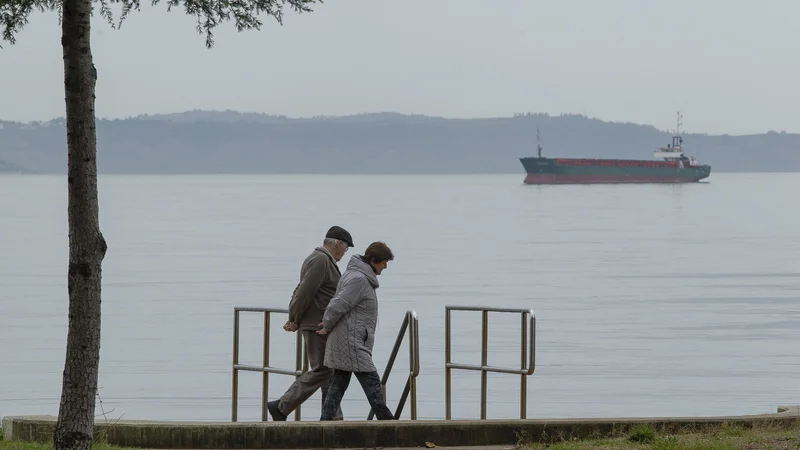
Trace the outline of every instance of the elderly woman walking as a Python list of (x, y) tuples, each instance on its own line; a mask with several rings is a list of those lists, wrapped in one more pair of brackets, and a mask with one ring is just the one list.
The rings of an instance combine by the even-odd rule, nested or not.
[(380, 379), (372, 359), (375, 331), (378, 315), (378, 303), (376, 293), (379, 283), (377, 278), (394, 258), (392, 251), (383, 242), (374, 242), (366, 248), (363, 256), (357, 255), (352, 256), (341, 279), (336, 293), (328, 305), (324, 313), (319, 334), (329, 334), (326, 345), (324, 365), (335, 370), (330, 380), (320, 420), (333, 420), (354, 372), (378, 420), (393, 420), (394, 416), (385, 404), (381, 390)]

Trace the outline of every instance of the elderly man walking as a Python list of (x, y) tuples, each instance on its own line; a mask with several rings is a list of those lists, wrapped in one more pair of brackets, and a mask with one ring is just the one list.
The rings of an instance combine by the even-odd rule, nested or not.
[[(330, 379), (334, 371), (324, 365), (327, 336), (316, 333), (322, 320), (323, 315), (331, 299), (335, 294), (341, 273), (336, 263), (342, 258), (349, 248), (354, 246), (350, 233), (338, 226), (333, 226), (328, 231), (321, 247), (317, 247), (303, 262), (300, 274), (300, 280), (292, 295), (289, 307), (289, 319), (284, 326), (285, 330), (291, 332), (300, 330), (306, 343), (309, 371), (297, 378), (280, 399), (268, 402), (268, 411), (274, 421), (285, 421), (287, 416), (319, 389), (322, 388), (322, 404), (324, 405)], [(341, 408), (338, 408), (333, 420), (343, 420)]]

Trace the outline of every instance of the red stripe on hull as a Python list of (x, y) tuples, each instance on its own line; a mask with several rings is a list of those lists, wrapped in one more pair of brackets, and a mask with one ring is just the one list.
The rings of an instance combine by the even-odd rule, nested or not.
[(700, 180), (695, 178), (671, 177), (654, 177), (632, 176), (626, 176), (610, 174), (528, 174), (524, 180), (524, 184), (566, 184), (631, 183), (684, 183), (697, 182)]

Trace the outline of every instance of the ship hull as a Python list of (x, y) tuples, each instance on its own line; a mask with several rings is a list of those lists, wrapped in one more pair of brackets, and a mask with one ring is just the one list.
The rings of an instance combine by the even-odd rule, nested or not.
[(710, 166), (706, 165), (690, 166), (684, 166), (676, 161), (623, 160), (611, 159), (544, 158), (532, 157), (528, 157), (519, 159), (527, 173), (524, 184), (599, 184), (622, 183), (688, 183), (697, 182), (710, 176)]

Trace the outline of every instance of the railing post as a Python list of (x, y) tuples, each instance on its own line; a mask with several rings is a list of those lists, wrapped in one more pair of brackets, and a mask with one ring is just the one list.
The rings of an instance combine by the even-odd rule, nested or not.
[[(532, 309), (497, 308), (474, 306), (457, 306), (445, 305), (445, 376), (446, 420), (452, 420), (452, 392), (451, 377), (452, 369), (459, 369), (477, 371), (481, 372), (481, 421), (487, 418), (488, 372), (521, 375), (520, 385), (521, 389), (520, 398), (520, 418), (524, 420), (527, 416), (527, 377), (533, 374), (535, 370), (535, 332), (536, 318)], [(521, 314), (521, 362), (519, 369), (489, 366), (488, 361), (488, 312), (512, 313)], [(453, 310), (481, 312), (481, 361), (480, 365), (457, 363), (452, 363), (451, 346), (451, 314)]]
[(265, 310), (264, 317), (263, 367), (264, 369), (262, 376), (262, 421), (266, 422), (268, 418), (268, 402), (269, 372), (266, 370), (269, 366), (269, 354), (270, 332), (270, 312)]
[(488, 366), (488, 310), (482, 310), (482, 335), (481, 374), (481, 420), (486, 419), (487, 411), (487, 390), (488, 372), (485, 367)]
[[(298, 377), (308, 370), (308, 361), (302, 334), (298, 332), (296, 343), (296, 366), (293, 370), (270, 367), (270, 339), (271, 313), (289, 314), (287, 309), (251, 307), (234, 307), (233, 353), (232, 376), (232, 422), (236, 422), (238, 417), (238, 375), (241, 370), (262, 373), (261, 417), (263, 422), (269, 418), (268, 406), (269, 384), (269, 373)], [(264, 314), (263, 353), (262, 365), (247, 365), (239, 364), (240, 322), (240, 312), (256, 312)], [(300, 407), (295, 410), (295, 420), (300, 420)]]
[(416, 383), (416, 377), (418, 374), (419, 367), (418, 328), (418, 322), (416, 317), (412, 317), (409, 312), (409, 366), (410, 364), (409, 375), (411, 402), (411, 420), (417, 420)]
[(233, 345), (233, 354), (232, 377), (232, 409), (231, 422), (237, 422), (238, 410), (238, 371), (237, 367), (239, 360), (239, 311), (235, 309), (234, 314)]
[[(307, 361), (307, 352), (305, 346), (306, 344), (302, 336), (302, 333), (297, 329), (296, 344), (296, 370), (298, 373), (306, 369)], [(295, 421), (301, 421), (301, 405), (298, 405), (295, 410)], [(296, 380), (301, 375), (296, 375)]]
[[(409, 339), (409, 371), (403, 391), (394, 414), (395, 421), (399, 419), (409, 395), (411, 395), (411, 416), (412, 420), (416, 420), (417, 415), (416, 410), (416, 378), (419, 373), (419, 348), (418, 325), (416, 314), (413, 310), (406, 311), (406, 313), (382, 377), (381, 380), (381, 393), (385, 403), (387, 400), (387, 392), (386, 390), (390, 374), (406, 333), (408, 333)], [(374, 411), (371, 407), (367, 420), (372, 420), (374, 416)]]
[[(278, 313), (289, 314), (287, 309), (245, 307), (234, 307), (233, 351), (232, 372), (232, 422), (236, 422), (238, 418), (238, 379), (239, 371), (262, 372), (262, 399), (261, 411), (262, 421), (267, 421), (269, 416), (268, 403), (269, 374), (274, 373), (299, 377), (308, 370), (307, 343), (299, 331), (296, 335), (296, 347), (295, 370), (270, 367), (270, 337), (271, 313)], [(386, 394), (385, 386), (390, 372), (403, 340), (405, 332), (409, 332), (409, 347), (410, 365), (409, 374), (400, 404), (395, 415), (399, 416), (410, 392), (412, 403), (411, 410), (412, 420), (416, 420), (417, 415), (416, 402), (416, 377), (419, 373), (419, 341), (417, 317), (415, 311), (409, 310), (406, 315), (382, 380), (382, 393), (385, 400)], [(261, 366), (239, 364), (240, 324), (240, 312), (258, 312), (264, 314), (263, 355)], [(301, 421), (301, 409), (299, 405), (295, 410), (295, 421)], [(370, 415), (368, 419), (372, 419), (373, 413), (370, 409)]]
[[(527, 313), (523, 312), (521, 315), (521, 364), (520, 368), (522, 372), (526, 370), (527, 356)], [(520, 408), (520, 419), (526, 419), (527, 399), (527, 374), (524, 372), (520, 374), (521, 380), (521, 391), (520, 395), (521, 399)]]
[(451, 310), (446, 307), (445, 320), (445, 385), (446, 407), (446, 420), (451, 420), (451, 369), (450, 365), (451, 363)]

